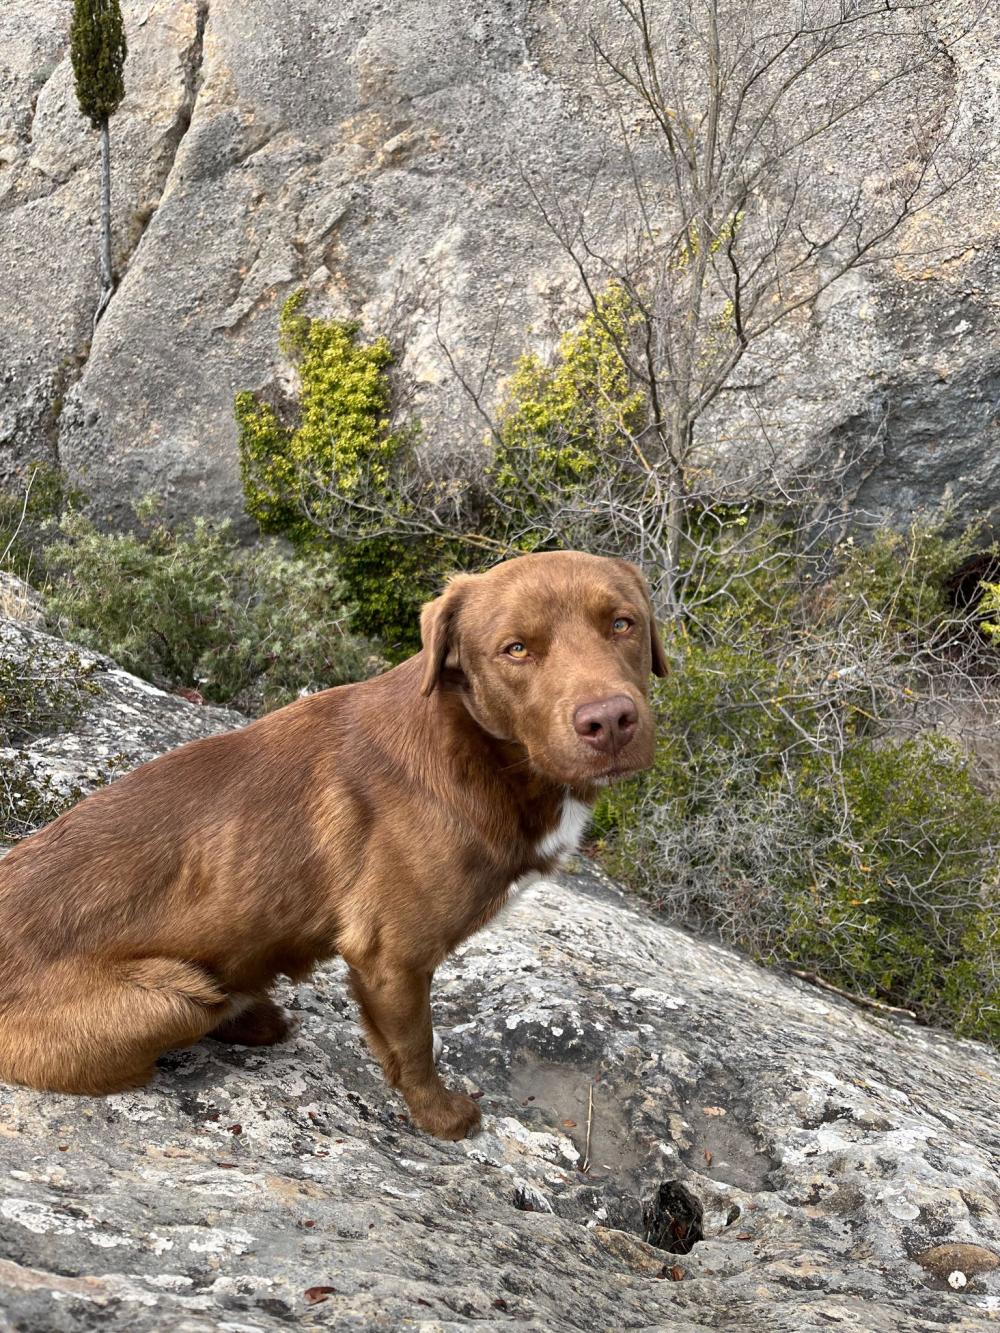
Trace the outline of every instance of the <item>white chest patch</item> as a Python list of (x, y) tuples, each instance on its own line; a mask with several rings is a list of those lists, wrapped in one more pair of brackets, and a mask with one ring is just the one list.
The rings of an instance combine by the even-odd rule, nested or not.
[(561, 862), (578, 850), (582, 837), (591, 817), (591, 807), (587, 804), (567, 795), (564, 799), (558, 824), (540, 840), (536, 848), (536, 854), (541, 858), (553, 858)]

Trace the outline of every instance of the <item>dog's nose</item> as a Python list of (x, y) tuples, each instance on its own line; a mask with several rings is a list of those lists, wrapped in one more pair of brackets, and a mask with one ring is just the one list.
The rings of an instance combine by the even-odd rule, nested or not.
[(623, 694), (582, 704), (576, 709), (573, 718), (575, 730), (584, 741), (595, 750), (602, 753), (615, 753), (625, 747), (631, 740), (637, 727), (638, 711), (632, 699)]

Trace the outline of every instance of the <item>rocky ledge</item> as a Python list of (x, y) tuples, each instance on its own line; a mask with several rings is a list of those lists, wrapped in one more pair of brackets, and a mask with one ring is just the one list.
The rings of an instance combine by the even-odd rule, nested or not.
[[(281, 996), (300, 1021), (289, 1043), (263, 1052), (208, 1043), (168, 1056), (149, 1088), (103, 1100), (77, 1099), (0, 1086), (0, 1329), (58, 1333), (101, 1327), (139, 1333), (250, 1333), (293, 1326), (337, 1329), (632, 1330), (765, 1329), (769, 1332), (996, 1329), (1000, 1322), (1000, 1061), (990, 1049), (865, 1010), (661, 923), (589, 868), (560, 882), (540, 883), (439, 973), (435, 1001), (446, 1078), (483, 1098), (484, 1130), (475, 1140), (444, 1145), (414, 1130), (365, 1050), (337, 965)], [(76, 732), (61, 737), (68, 755), (131, 717), (134, 759), (236, 720), (168, 697), (110, 667)]]
[(110, 658), (86, 649), (74, 647), (37, 627), (45, 619), (39, 601), (30, 602), (31, 589), (19, 580), (9, 578), (0, 588), (21, 599), (22, 616), (31, 616), (31, 622), (0, 617), (0, 656), (41, 690), (43, 725), (6, 735), (4, 708), (0, 698), (0, 742), (0, 762), (13, 760), (35, 786), (49, 788), (58, 795), (86, 794), (99, 784), (190, 740), (245, 724), (246, 718), (232, 710), (208, 706), (196, 707), (178, 695), (165, 692), (118, 667)]

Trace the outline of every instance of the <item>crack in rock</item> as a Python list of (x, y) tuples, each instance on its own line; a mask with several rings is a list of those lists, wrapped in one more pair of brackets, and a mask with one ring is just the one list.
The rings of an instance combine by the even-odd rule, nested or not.
[[(205, 36), (210, 10), (208, 0), (199, 0), (195, 13), (195, 29), (190, 44), (180, 54), (183, 94), (172, 124), (163, 137), (166, 148), (166, 159), (156, 198), (136, 215), (139, 221), (138, 231), (118, 251), (118, 270), (113, 292), (101, 316), (104, 322), (133, 264), (144, 239), (159, 211), (161, 201), (167, 191), (185, 138), (191, 126), (202, 81)], [(81, 347), (72, 365), (63, 373), (59, 387), (59, 411), (53, 412), (52, 451), (57, 467), (61, 462), (61, 407), (67, 396), (86, 374), (94, 338), (88, 338)], [(99, 336), (95, 329), (93, 337)]]
[(201, 85), (205, 34), (210, 12), (208, 0), (199, 0), (196, 10), (195, 30), (190, 44), (180, 55), (183, 84), (183, 96), (170, 128), (165, 134), (163, 140), (167, 148), (167, 159), (158, 197), (141, 216), (140, 229), (125, 251), (122, 261), (122, 269), (115, 286), (116, 294), (131, 266), (145, 236), (159, 210), (160, 203), (167, 190), (184, 140), (191, 126)]

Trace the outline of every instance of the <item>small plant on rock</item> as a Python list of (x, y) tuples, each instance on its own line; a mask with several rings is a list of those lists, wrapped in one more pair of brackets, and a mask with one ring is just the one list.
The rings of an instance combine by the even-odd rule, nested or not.
[(89, 698), (97, 692), (94, 662), (84, 662), (76, 651), (66, 652), (43, 637), (32, 636), (26, 641), (30, 651), (27, 655), (19, 637), (16, 643), (4, 643), (0, 659), (0, 845), (15, 841), (59, 815), (83, 792), (57, 784), (51, 776), (38, 770), (30, 759), (26, 745), (34, 737), (57, 733), (71, 725)]

